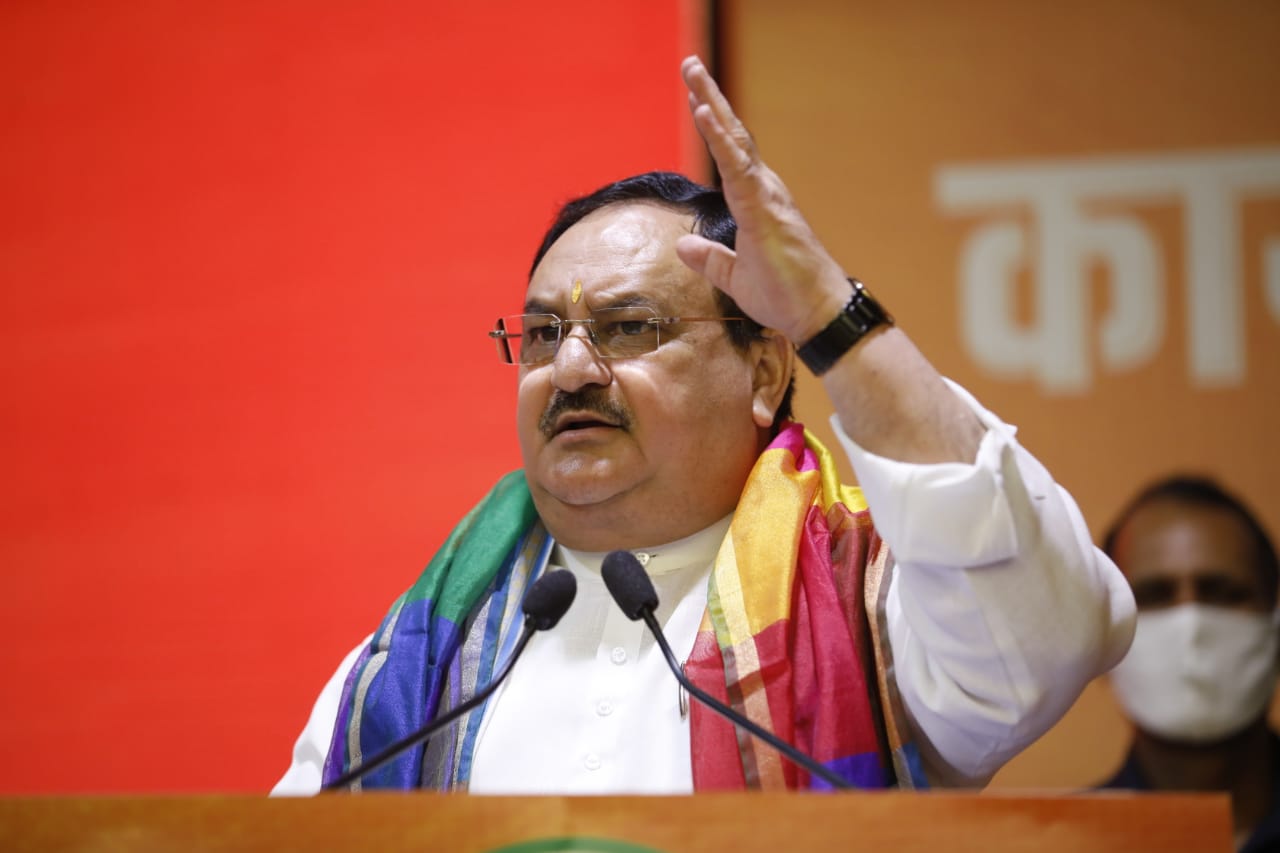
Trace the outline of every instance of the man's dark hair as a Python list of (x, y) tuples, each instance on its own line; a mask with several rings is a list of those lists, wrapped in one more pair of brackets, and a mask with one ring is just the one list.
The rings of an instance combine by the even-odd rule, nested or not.
[[(530, 280), (549, 248), (570, 228), (591, 213), (609, 205), (628, 203), (651, 203), (661, 205), (692, 215), (694, 219), (693, 233), (731, 248), (735, 246), (737, 225), (720, 191), (697, 183), (682, 175), (669, 172), (650, 172), (614, 182), (565, 204), (545, 234), (532, 262), (529, 273)], [(761, 325), (748, 317), (745, 322), (724, 323), (731, 343), (744, 352), (753, 342), (766, 339)], [(784, 422), (791, 418), (795, 384), (793, 375), (771, 425), (775, 435)], [(747, 317), (724, 291), (713, 287), (721, 315), (727, 317)]]
[(1124, 526), (1138, 509), (1149, 504), (1162, 501), (1175, 502), (1187, 506), (1225, 510), (1235, 515), (1245, 525), (1253, 539), (1258, 571), (1270, 601), (1274, 602), (1280, 589), (1280, 561), (1275, 548), (1266, 531), (1245, 504), (1208, 477), (1179, 474), (1162, 479), (1148, 486), (1135, 497), (1119, 515), (1105, 535), (1102, 545), (1104, 551), (1114, 559), (1116, 541)]

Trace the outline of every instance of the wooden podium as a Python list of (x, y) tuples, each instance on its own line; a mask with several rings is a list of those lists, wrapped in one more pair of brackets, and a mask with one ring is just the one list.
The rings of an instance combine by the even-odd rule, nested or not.
[(493, 797), (425, 793), (348, 795), (336, 794), (293, 799), (239, 796), (41, 797), (0, 799), (0, 851), (430, 850), (451, 853), (548, 853), (565, 850), (605, 853), (788, 853), (792, 851), (886, 851), (904, 853), (1031, 851), (1038, 853), (1116, 853), (1149, 850), (1164, 853), (1230, 853), (1233, 849), (1228, 798), (1224, 795), (1095, 794), (1056, 796), (1017, 796), (986, 794), (872, 792), (819, 794), (726, 793), (678, 797)]

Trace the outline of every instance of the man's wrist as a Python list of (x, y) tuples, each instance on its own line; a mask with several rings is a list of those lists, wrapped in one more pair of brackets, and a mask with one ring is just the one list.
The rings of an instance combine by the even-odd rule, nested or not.
[(843, 310), (825, 327), (802, 345), (797, 347), (797, 354), (815, 375), (822, 376), (845, 354), (873, 330), (884, 325), (893, 325), (894, 321), (892, 317), (856, 278), (848, 278), (853, 290)]

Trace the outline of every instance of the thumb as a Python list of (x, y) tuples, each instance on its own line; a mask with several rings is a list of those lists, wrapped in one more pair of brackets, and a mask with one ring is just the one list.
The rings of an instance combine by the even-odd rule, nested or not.
[(729, 293), (730, 281), (736, 259), (736, 252), (722, 244), (697, 235), (683, 235), (678, 240), (675, 247), (678, 256), (684, 264), (697, 273), (707, 278), (715, 287)]

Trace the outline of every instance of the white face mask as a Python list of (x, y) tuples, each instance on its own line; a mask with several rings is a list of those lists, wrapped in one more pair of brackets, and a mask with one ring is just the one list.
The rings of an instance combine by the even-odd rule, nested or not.
[(1139, 612), (1134, 642), (1128, 654), (1109, 674), (1114, 693), (1130, 719), (1142, 730), (1169, 740), (1197, 743), (1219, 741), (1242, 730), (1260, 716), (1267, 707), (1276, 683), (1277, 635), (1275, 615), (1194, 604), (1187, 604), (1154, 611)]

